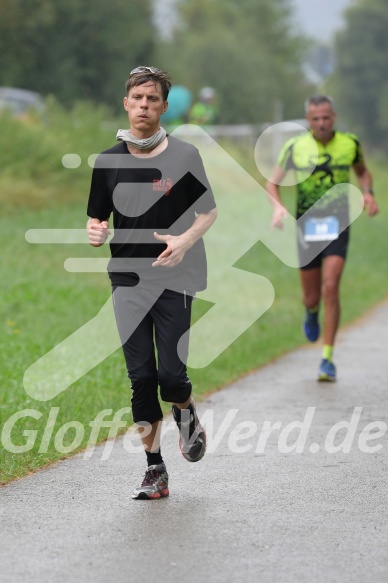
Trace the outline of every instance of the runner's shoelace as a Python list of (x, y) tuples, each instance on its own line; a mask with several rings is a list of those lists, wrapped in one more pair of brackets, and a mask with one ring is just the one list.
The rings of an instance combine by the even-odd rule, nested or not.
[(154, 481), (158, 479), (159, 475), (157, 471), (155, 469), (151, 469), (146, 471), (142, 484), (142, 486), (148, 485), (152, 485)]

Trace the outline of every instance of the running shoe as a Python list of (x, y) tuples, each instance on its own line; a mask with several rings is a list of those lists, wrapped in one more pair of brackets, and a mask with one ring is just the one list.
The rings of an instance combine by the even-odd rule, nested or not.
[(318, 380), (321, 381), (328, 381), (332, 382), (336, 381), (336, 369), (334, 363), (326, 359), (322, 359), (318, 375)]
[(312, 313), (306, 309), (306, 317), (304, 323), (304, 332), (307, 339), (311, 342), (315, 342), (319, 337), (320, 332), (320, 328), (318, 318), (318, 312)]
[(169, 496), (168, 481), (168, 475), (165, 464), (161, 464), (149, 466), (142, 482), (139, 486), (135, 488), (132, 494), (132, 499), (157, 499), (163, 497)]
[(179, 429), (179, 444), (180, 450), (184, 458), (190, 462), (196, 462), (202, 459), (206, 450), (206, 434), (204, 429), (201, 425), (197, 416), (194, 402), (192, 399), (188, 408), (181, 410), (175, 405), (172, 406), (172, 413)]

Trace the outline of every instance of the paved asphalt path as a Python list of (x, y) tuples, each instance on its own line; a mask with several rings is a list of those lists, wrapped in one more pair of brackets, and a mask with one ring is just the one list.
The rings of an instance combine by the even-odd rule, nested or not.
[(385, 431), (388, 418), (388, 304), (382, 304), (339, 334), (336, 356), (338, 375), (337, 384), (319, 383), (315, 380), (321, 345), (305, 346), (216, 393), (198, 405), (199, 414), (207, 419), (210, 451), (198, 464), (187, 463), (178, 452), (176, 429), (168, 416), (162, 450), (170, 473), (170, 498), (152, 501), (133, 501), (129, 495), (144, 473), (144, 454), (126, 451), (139, 445), (133, 433), (124, 448), (123, 438), (110, 443), (112, 454), (104, 461), (104, 446), (95, 449), (89, 460), (81, 454), (0, 489), (0, 583), (126, 583), (134, 581), (198, 582), (264, 582), (285, 583), (388, 582), (388, 497), (387, 493), (388, 441)]

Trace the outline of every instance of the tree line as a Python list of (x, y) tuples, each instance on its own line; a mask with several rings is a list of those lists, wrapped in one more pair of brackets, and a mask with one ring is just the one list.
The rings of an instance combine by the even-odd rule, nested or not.
[(352, 4), (345, 14), (345, 28), (337, 35), (335, 44), (336, 66), (333, 76), (329, 81), (329, 86), (338, 102), (338, 108), (341, 115), (352, 128), (354, 132), (359, 134), (368, 142), (370, 146), (382, 149), (388, 145), (388, 13), (386, 0), (354, 0)]
[(0, 0), (0, 84), (35, 90), (44, 95), (53, 94), (63, 105), (70, 105), (76, 101), (87, 100), (112, 105), (123, 95), (125, 79), (130, 69), (142, 62), (149, 62), (153, 55), (155, 34), (150, 24), (152, 13), (151, 0), (95, 0), (88, 2), (81, 0)]
[[(174, 27), (170, 22), (156, 21), (152, 0), (95, 0), (91, 3), (78, 0), (0, 0), (0, 84), (31, 89), (44, 95), (53, 94), (65, 107), (81, 100), (106, 104), (114, 111), (120, 108), (126, 79), (131, 69), (140, 64), (152, 64), (171, 71), (174, 84), (185, 85), (195, 96), (201, 87), (210, 85), (216, 89), (221, 123), (260, 123), (273, 121), (276, 105), (281, 99), (284, 118), (299, 118), (303, 116), (303, 102), (312, 92), (328, 90), (336, 100), (337, 108), (346, 124), (371, 144), (382, 146), (388, 142), (388, 13), (385, 0), (355, 0), (345, 14), (345, 27), (336, 37), (334, 48), (336, 66), (333, 74), (325, 80), (324, 87), (316, 87), (307, 81), (304, 72), (304, 64), (314, 42), (296, 34), (293, 25), (293, 5), (291, 0), (177, 0)], [(167, 37), (161, 33), (164, 27), (171, 31)]]

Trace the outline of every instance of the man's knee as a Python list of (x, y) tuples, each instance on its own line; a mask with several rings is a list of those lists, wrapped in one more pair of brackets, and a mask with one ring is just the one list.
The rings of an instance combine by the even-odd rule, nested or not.
[(142, 372), (128, 372), (128, 377), (131, 382), (131, 387), (134, 392), (142, 391), (147, 390), (156, 391), (158, 386), (158, 378), (156, 373)]
[(339, 281), (334, 279), (329, 279), (324, 281), (322, 287), (322, 296), (325, 302), (334, 302), (338, 301), (339, 297)]
[(162, 400), (167, 402), (184, 403), (191, 396), (192, 386), (190, 381), (186, 374), (180, 375), (176, 375), (166, 372), (160, 373), (159, 372), (159, 377), (160, 395)]
[(131, 402), (132, 406), (132, 412), (133, 420), (138, 423), (144, 421), (151, 423), (158, 420), (161, 416), (161, 411), (158, 399), (158, 382), (157, 375), (145, 371), (144, 373), (140, 372), (133, 373), (135, 372), (128, 373), (128, 376), (131, 382), (132, 396)]

